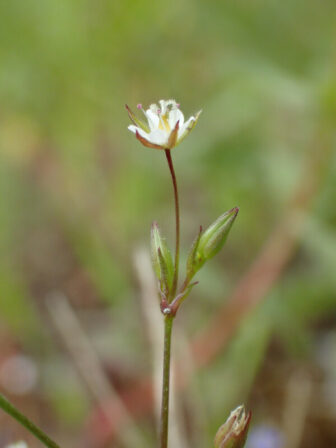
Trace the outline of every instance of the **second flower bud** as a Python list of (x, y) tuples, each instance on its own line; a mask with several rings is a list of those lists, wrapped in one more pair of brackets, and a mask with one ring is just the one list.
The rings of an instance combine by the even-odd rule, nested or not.
[(238, 206), (222, 214), (216, 221), (214, 221), (203, 233), (201, 228), (199, 233), (192, 246), (187, 261), (187, 278), (190, 280), (206, 261), (210, 259), (220, 251), (224, 244), (227, 238), (234, 221), (239, 211)]

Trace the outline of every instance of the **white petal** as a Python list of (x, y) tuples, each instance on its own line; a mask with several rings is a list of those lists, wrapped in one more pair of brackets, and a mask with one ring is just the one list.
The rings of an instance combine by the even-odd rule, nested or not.
[(177, 121), (179, 121), (179, 129), (181, 129), (183, 127), (184, 123), (184, 117), (182, 112), (177, 108), (173, 108), (169, 113), (168, 121), (171, 129), (174, 129)]
[[(151, 137), (150, 139), (151, 133), (146, 132), (142, 129), (136, 126), (132, 125), (131, 124), (128, 128), (131, 132), (136, 133), (137, 131), (140, 135), (142, 137), (148, 141), (152, 142)], [(154, 143), (156, 143), (155, 141)]]
[(146, 132), (142, 129), (137, 126), (133, 125), (135, 124), (130, 124), (127, 129), (135, 134), (138, 131), (141, 135), (141, 133), (145, 133), (146, 135)]
[(135, 130), (137, 130), (141, 137), (145, 138), (145, 139), (150, 141), (150, 133), (145, 132), (143, 129), (138, 128)]
[(13, 444), (7, 445), (7, 447), (5, 448), (28, 448), (27, 444), (26, 443), (21, 441), (22, 442), (18, 442)]
[(155, 144), (161, 145), (165, 145), (168, 141), (169, 134), (165, 131), (160, 129), (157, 129), (153, 131), (148, 135), (148, 133), (146, 139)]
[(153, 113), (157, 114), (159, 109), (159, 106), (155, 103), (151, 104), (149, 107), (149, 111), (150, 109)]
[(160, 107), (160, 113), (163, 115), (165, 115), (167, 106), (167, 101), (165, 100), (161, 100), (159, 101)]
[(138, 127), (134, 125), (129, 125), (128, 127), (128, 131), (129, 130), (134, 133), (136, 133), (137, 130), (139, 132), (141, 129)]
[(127, 127), (131, 132), (136, 133), (137, 131), (140, 135), (142, 137), (148, 141), (155, 144), (162, 145), (166, 144), (168, 142), (169, 134), (169, 133), (164, 130), (158, 129), (154, 129), (149, 133), (146, 132), (142, 129), (136, 126), (132, 125), (131, 125)]
[(159, 126), (159, 118), (156, 112), (155, 114), (152, 109), (147, 109), (145, 113), (148, 121), (149, 127), (151, 131), (158, 128)]

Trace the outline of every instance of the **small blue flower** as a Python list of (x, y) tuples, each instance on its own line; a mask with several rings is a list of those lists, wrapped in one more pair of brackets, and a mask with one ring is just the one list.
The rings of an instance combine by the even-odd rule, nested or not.
[(277, 428), (272, 426), (264, 425), (260, 425), (251, 429), (247, 441), (246, 448), (284, 448), (284, 438), (282, 432)]

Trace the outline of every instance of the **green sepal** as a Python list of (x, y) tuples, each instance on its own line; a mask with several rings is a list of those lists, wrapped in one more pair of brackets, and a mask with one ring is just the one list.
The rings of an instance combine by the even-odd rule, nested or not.
[(153, 222), (151, 230), (151, 257), (152, 261), (153, 269), (160, 283), (161, 289), (164, 294), (168, 295), (171, 290), (173, 282), (174, 272), (174, 267), (172, 258), (171, 253), (166, 243), (164, 238), (162, 238), (157, 223)]
[(133, 123), (134, 125), (139, 127), (145, 131), (145, 132), (149, 133), (150, 131), (148, 124), (144, 121), (137, 117), (129, 107), (126, 103), (125, 106), (125, 107), (128, 113), (130, 119)]
[(189, 125), (185, 130), (183, 134), (182, 134), (178, 140), (178, 143), (181, 143), (189, 134), (194, 128), (196, 125), (198, 121), (199, 117), (202, 112), (202, 110), (201, 110), (196, 113), (195, 118)]
[(165, 295), (167, 297), (169, 293), (170, 289), (172, 285), (172, 282), (170, 281), (169, 274), (166, 261), (163, 256), (160, 248), (158, 248), (158, 256), (160, 268), (160, 278), (159, 278), (161, 290)]
[(200, 228), (199, 232), (197, 236), (194, 240), (191, 247), (187, 258), (186, 269), (186, 275), (188, 280), (190, 281), (191, 279), (195, 274), (203, 265), (205, 261), (205, 259), (201, 257), (200, 253), (198, 251), (199, 244), (202, 233), (202, 226), (200, 226)]

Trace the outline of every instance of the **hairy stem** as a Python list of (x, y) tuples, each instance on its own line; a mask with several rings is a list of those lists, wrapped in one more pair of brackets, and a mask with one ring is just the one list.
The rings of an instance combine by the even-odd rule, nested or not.
[(170, 150), (165, 150), (165, 152), (170, 171), (174, 190), (175, 213), (176, 227), (176, 238), (175, 255), (174, 272), (173, 283), (170, 300), (172, 300), (176, 293), (177, 285), (178, 281), (179, 259), (180, 234), (180, 222), (179, 201), (178, 190), (176, 177)]
[(169, 401), (170, 379), (170, 370), (171, 348), (171, 341), (173, 321), (173, 316), (165, 316), (164, 321), (164, 346), (163, 369), (162, 398), (161, 415), (160, 442), (160, 448), (167, 448), (168, 444), (168, 430), (169, 408)]
[(19, 422), (23, 426), (27, 429), (48, 448), (60, 448), (58, 444), (53, 441), (40, 429), (25, 416), (18, 411), (4, 396), (0, 394), (0, 407), (8, 414)]

